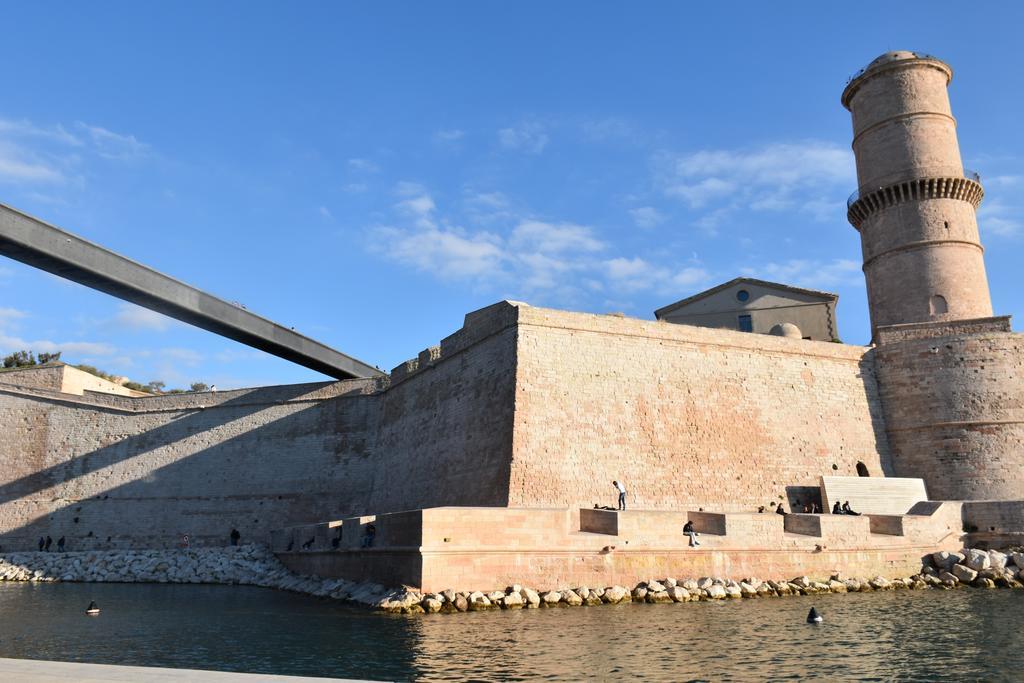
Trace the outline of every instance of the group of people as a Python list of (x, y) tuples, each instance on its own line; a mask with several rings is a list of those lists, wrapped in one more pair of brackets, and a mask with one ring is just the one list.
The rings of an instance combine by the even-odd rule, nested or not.
[(832, 509), (832, 514), (841, 514), (859, 516), (861, 513), (853, 511), (850, 505), (849, 501), (845, 501), (841, 506), (837, 500)]
[[(831, 511), (832, 514), (839, 514), (859, 516), (861, 513), (852, 510), (849, 501), (845, 501), (841, 505), (839, 501), (836, 501)], [(802, 512), (806, 514), (822, 514), (821, 506), (815, 502), (810, 502), (803, 506)], [(783, 507), (780, 503), (776, 511), (781, 514), (785, 514)]]
[[(369, 548), (373, 547), (377, 532), (375, 524), (369, 523), (364, 528), (364, 532), (360, 544), (360, 548)], [(301, 550), (307, 551), (313, 550), (317, 540), (315, 535), (300, 545)], [(330, 544), (333, 549), (339, 549), (342, 538), (341, 528), (334, 537), (330, 539)], [(292, 552), (294, 545), (294, 539), (291, 539), (286, 548), (286, 552)]]
[[(49, 552), (53, 543), (53, 539), (48, 535), (44, 537), (40, 537), (38, 544), (38, 548), (40, 552)], [(57, 552), (65, 552), (65, 545), (66, 541), (64, 535), (57, 540)]]

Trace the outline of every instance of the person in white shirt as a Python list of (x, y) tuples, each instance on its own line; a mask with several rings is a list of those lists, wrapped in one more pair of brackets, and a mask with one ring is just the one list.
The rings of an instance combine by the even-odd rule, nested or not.
[(617, 481), (618, 480), (613, 480), (613, 484), (618, 491), (618, 510), (626, 510), (626, 490), (623, 484)]

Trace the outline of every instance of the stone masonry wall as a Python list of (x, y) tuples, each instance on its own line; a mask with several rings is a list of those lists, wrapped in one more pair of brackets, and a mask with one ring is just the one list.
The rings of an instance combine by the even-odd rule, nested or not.
[(238, 528), (246, 539), (258, 538), (271, 528), (315, 516), (332, 515), (343, 502), (336, 482), (343, 477), (362, 484), (373, 479), (369, 467), (378, 398), (367, 394), (366, 382), (264, 388), (177, 397), (137, 399), (88, 395), (76, 401), (64, 393), (0, 389), (0, 421), (5, 427), (0, 452), (0, 542), (6, 548), (31, 548), (39, 536), (67, 537), (69, 549), (172, 546), (187, 533), (195, 544), (222, 544), (231, 528)]
[(55, 364), (44, 365), (13, 369), (0, 370), (0, 385), (9, 384), (45, 389), (60, 390), (63, 380), (63, 366)]
[(1011, 333), (1007, 317), (956, 322), (897, 326), (879, 329), (880, 344), (875, 352), (889, 438), (892, 449), (894, 470), (898, 476), (924, 477), (930, 498), (950, 500), (1024, 500), (1024, 335)]
[(174, 546), (188, 533), (194, 545), (222, 544), (233, 527), (247, 540), (267, 541), (271, 529), (337, 517), (445, 505), (506, 505), (516, 336), (501, 313), (495, 315), (487, 309), (467, 317), (467, 328), (451, 336), (419, 362), (395, 372), (391, 383), (363, 380), (140, 398), (91, 393), (79, 397), (36, 387), (0, 385), (0, 544), (5, 549), (30, 549), (40, 536), (67, 537), (69, 549)]
[(891, 472), (872, 359), (867, 348), (603, 316), (520, 307), (515, 430), (509, 504), (513, 506), (571, 506), (616, 505), (613, 478), (626, 484), (629, 507), (749, 511), (781, 501), (800, 487), (817, 487), (820, 475), (856, 475), (856, 463), (863, 462), (873, 477)]
[(391, 378), (139, 398), (87, 392), (80, 397), (41, 388), (0, 386), (0, 546), (11, 549), (32, 548), (39, 536), (67, 537), (69, 549), (172, 546), (188, 533), (195, 544), (221, 544), (233, 526), (248, 540), (265, 540), (270, 529), (345, 517), (441, 506), (584, 507), (616, 501), (610, 479), (621, 478), (629, 488), (631, 507), (750, 511), (789, 495), (788, 507), (824, 474), (853, 474), (860, 461), (876, 476), (889, 471), (888, 448), (880, 420), (872, 359), (864, 348), (610, 317), (568, 313), (503, 302), (467, 315), (464, 328), (392, 371)]

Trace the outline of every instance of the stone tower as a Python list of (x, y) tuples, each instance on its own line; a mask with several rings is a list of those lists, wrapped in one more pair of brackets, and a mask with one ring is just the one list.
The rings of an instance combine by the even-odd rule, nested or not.
[(895, 324), (991, 317), (992, 310), (975, 212), (984, 194), (977, 175), (963, 169), (947, 88), (953, 74), (950, 67), (936, 58), (911, 52), (888, 52), (873, 61), (850, 81), (842, 95), (842, 104), (852, 112), (858, 187), (848, 205), (848, 220), (860, 231), (873, 335), (878, 327)]
[(947, 89), (953, 70), (935, 57), (902, 51), (885, 53), (852, 78), (842, 94), (842, 104), (852, 112), (859, 189), (848, 203), (848, 219), (860, 231), (875, 349), (874, 354), (894, 474), (924, 479), (932, 499), (1024, 499), (1024, 335), (1013, 334), (1008, 317), (993, 317), (975, 211), (984, 195), (978, 175), (963, 170)]

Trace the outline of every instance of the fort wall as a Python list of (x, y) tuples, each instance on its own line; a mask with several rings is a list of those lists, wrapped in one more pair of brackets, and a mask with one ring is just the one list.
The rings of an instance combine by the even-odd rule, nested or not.
[(503, 302), (467, 315), (464, 328), (394, 370), (389, 380), (363, 380), (137, 398), (87, 392), (81, 397), (46, 389), (0, 384), (0, 419), (7, 427), (0, 448), (0, 546), (31, 547), (40, 535), (67, 536), (70, 547), (159, 547), (176, 544), (187, 533), (195, 543), (221, 543), (232, 526), (248, 538), (264, 538), (271, 529), (332, 518), (443, 506), (584, 507), (615, 501), (610, 479), (621, 478), (630, 490), (630, 507), (754, 510), (813, 486), (822, 474), (853, 474), (860, 461), (876, 476), (890, 470), (870, 354), (863, 348), (619, 318), (562, 312)]
[(863, 462), (873, 477), (891, 473), (873, 361), (867, 348), (598, 315), (519, 307), (518, 375), (510, 505), (591, 507), (595, 504), (616, 504), (613, 478), (623, 482), (628, 491), (628, 505), (632, 508), (749, 511), (781, 501), (790, 509), (805, 487), (817, 488), (821, 474), (857, 476), (856, 463)]
[(238, 528), (245, 539), (266, 540), (271, 529), (337, 516), (453, 504), (502, 505), (506, 503), (514, 374), (515, 332), (506, 323), (481, 312), (479, 322), (445, 340), (433, 353), (394, 374), (391, 385), (372, 379), (133, 399), (120, 396), (87, 392), (81, 397), (39, 387), (0, 384), (0, 418), (5, 438), (0, 441), (0, 544), (5, 548), (32, 548), (40, 536), (67, 537), (69, 548), (164, 547), (178, 544), (186, 533), (194, 544), (223, 544), (231, 528)]

